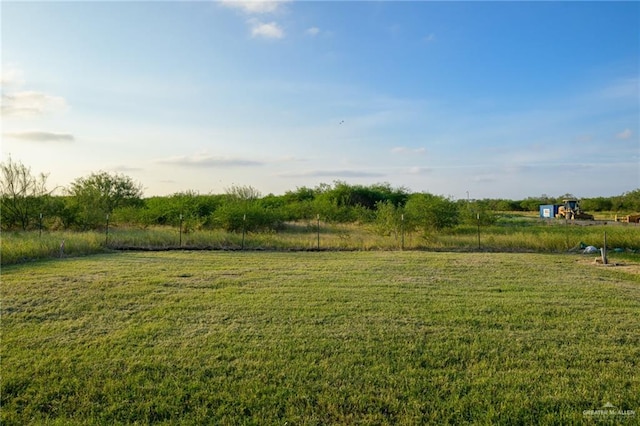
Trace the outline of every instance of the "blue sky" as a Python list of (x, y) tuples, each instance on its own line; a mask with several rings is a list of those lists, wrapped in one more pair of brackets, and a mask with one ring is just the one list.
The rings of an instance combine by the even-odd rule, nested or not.
[(2, 161), (10, 157), (49, 175), (49, 186), (67, 187), (74, 179), (98, 171), (124, 173), (143, 184), (146, 196), (165, 195), (187, 190), (220, 194), (233, 185), (250, 185), (266, 195), (337, 180), (366, 185), (380, 182), (457, 198), (512, 198), (571, 193), (581, 197), (617, 195), (640, 187), (640, 108), (639, 104), (640, 2), (309, 2), (305, 1), (29, 2), (2, 2)]

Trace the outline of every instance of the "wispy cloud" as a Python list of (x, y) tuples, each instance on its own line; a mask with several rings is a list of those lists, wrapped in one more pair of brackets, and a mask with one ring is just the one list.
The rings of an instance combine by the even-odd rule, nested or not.
[(600, 91), (600, 95), (605, 98), (609, 99), (632, 98), (637, 100), (638, 94), (640, 90), (640, 78), (636, 77), (629, 77), (631, 78), (619, 79), (607, 87)]
[(616, 134), (616, 138), (624, 140), (631, 138), (631, 137), (633, 134), (633, 133), (629, 128), (625, 129), (621, 132)]
[(251, 28), (251, 36), (254, 38), (279, 39), (284, 38), (285, 34), (284, 30), (275, 22), (264, 23), (259, 21), (255, 19), (251, 19), (247, 21)]
[(417, 175), (422, 175), (431, 174), (433, 170), (433, 169), (422, 167), (412, 167), (408, 169), (406, 173), (408, 174)]
[(4, 89), (12, 87), (19, 87), (23, 85), (25, 81), (23, 75), (22, 71), (16, 67), (11, 65), (6, 65), (2, 67), (4, 68), (0, 74), (0, 84), (2, 87)]
[(284, 156), (274, 160), (273, 163), (292, 163), (305, 162), (310, 161), (306, 158), (301, 158), (288, 155), (290, 156)]
[(289, 2), (289, 0), (272, 1), (266, 0), (219, 0), (219, 3), (223, 6), (239, 10), (248, 14), (264, 14), (277, 12), (283, 8), (285, 4)]
[(397, 36), (401, 33), (402, 29), (402, 26), (396, 23), (389, 25), (384, 29), (393, 37)]
[(66, 110), (68, 106), (64, 98), (35, 91), (19, 91), (2, 95), (2, 106), (1, 110), (3, 116), (16, 117), (32, 117)]
[(398, 146), (400, 147), (395, 147), (391, 149), (391, 153), (396, 154), (422, 154), (426, 153), (426, 149), (424, 147), (416, 148), (410, 148), (402, 146)]
[(219, 157), (204, 155), (199, 155), (195, 156), (179, 156), (156, 160), (156, 163), (168, 165), (173, 165), (185, 167), (198, 167), (202, 168), (213, 167), (238, 167), (261, 166), (265, 164), (264, 162), (248, 159), (223, 157)]
[(431, 33), (424, 37), (423, 37), (422, 41), (426, 43), (431, 43), (435, 41), (436, 39), (436, 37), (434, 33)]
[(500, 180), (501, 179), (497, 176), (492, 174), (487, 174), (483, 175), (477, 175), (472, 178), (473, 182), (478, 183), (492, 183)]
[(3, 136), (14, 139), (19, 140), (33, 142), (73, 142), (75, 139), (73, 135), (68, 133), (59, 133), (40, 131), (26, 131), (22, 132), (3, 133)]
[(346, 170), (311, 170), (296, 172), (283, 172), (278, 174), (277, 176), (290, 178), (293, 177), (320, 177), (343, 178), (375, 177), (384, 177), (386, 174), (375, 172), (352, 170)]
[(317, 27), (310, 27), (304, 32), (308, 35), (312, 36), (316, 36), (320, 33), (320, 29)]
[(111, 169), (117, 172), (124, 172), (122, 173), (135, 172), (142, 171), (143, 169), (139, 167), (133, 167), (125, 165), (119, 165), (112, 167), (113, 168)]

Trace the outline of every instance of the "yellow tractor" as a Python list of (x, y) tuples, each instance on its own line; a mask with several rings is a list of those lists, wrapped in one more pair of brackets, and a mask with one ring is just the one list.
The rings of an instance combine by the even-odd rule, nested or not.
[(558, 207), (558, 212), (556, 216), (558, 218), (562, 218), (570, 220), (594, 220), (594, 216), (585, 212), (581, 210), (578, 200), (574, 199), (564, 199), (563, 204)]

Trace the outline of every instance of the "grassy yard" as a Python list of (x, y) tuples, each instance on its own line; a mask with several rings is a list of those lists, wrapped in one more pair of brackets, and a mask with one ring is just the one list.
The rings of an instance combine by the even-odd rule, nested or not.
[(8, 266), (2, 268), (2, 363), (1, 424), (6, 425), (43, 424), (256, 424), (305, 425), (338, 424), (561, 424), (600, 423), (588, 410), (598, 410), (609, 402), (622, 411), (603, 420), (633, 424), (640, 423), (640, 266), (636, 264), (605, 267), (581, 255), (401, 252), (182, 252), (120, 253)]

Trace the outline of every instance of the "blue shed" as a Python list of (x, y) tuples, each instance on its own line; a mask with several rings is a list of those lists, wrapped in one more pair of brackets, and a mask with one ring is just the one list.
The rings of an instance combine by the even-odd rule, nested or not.
[(541, 205), (539, 206), (540, 212), (540, 218), (550, 219), (551, 218), (555, 218), (555, 217), (558, 212), (558, 205), (554, 205), (553, 204), (549, 205)]

